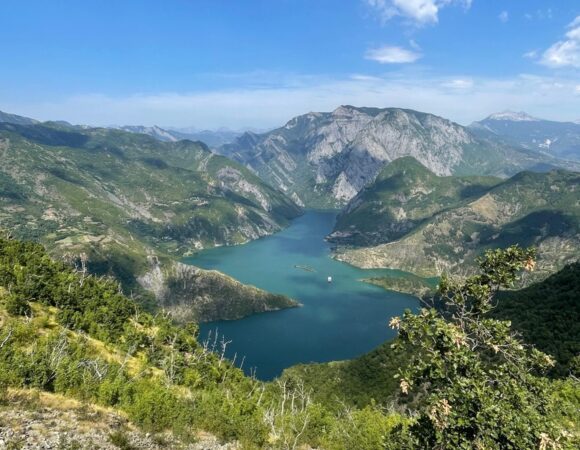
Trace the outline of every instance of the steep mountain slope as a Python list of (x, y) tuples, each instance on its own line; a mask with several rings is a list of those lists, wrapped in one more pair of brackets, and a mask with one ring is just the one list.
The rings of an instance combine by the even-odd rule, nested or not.
[(580, 262), (568, 266), (545, 280), (518, 291), (502, 292), (499, 297), (497, 307), (490, 313), (494, 317), (503, 320), (510, 320), (514, 328), (522, 333), (525, 341), (533, 344), (542, 351), (554, 356), (557, 363), (552, 373), (558, 376), (566, 376), (572, 373), (580, 376)]
[[(374, 223), (380, 223), (380, 217), (398, 216), (406, 231), (403, 236), (391, 235), (390, 242), (366, 248), (353, 248), (339, 249), (337, 258), (361, 267), (387, 267), (400, 269), (424, 276), (436, 276), (446, 270), (467, 273), (474, 267), (474, 260), (485, 248), (502, 247), (517, 243), (526, 246), (537, 245), (539, 257), (536, 277), (544, 277), (580, 257), (580, 173), (557, 170), (547, 173), (522, 172), (495, 186), (485, 188), (477, 179), (471, 182), (468, 191), (475, 186), (480, 192), (473, 197), (462, 198), (456, 192), (462, 181), (455, 181), (455, 204), (437, 201), (433, 217), (419, 216), (422, 220), (407, 222), (401, 210), (406, 213), (408, 200), (410, 216), (421, 211), (422, 202), (407, 196), (408, 188), (403, 182), (401, 193), (390, 189), (404, 173), (393, 174), (391, 178), (380, 182), (387, 188), (369, 186), (369, 192), (377, 190), (391, 199), (383, 211), (370, 204), (370, 210), (379, 212), (374, 216)], [(356, 226), (356, 214), (353, 218), (343, 217), (341, 221)], [(431, 195), (439, 196), (441, 192), (434, 188)], [(362, 209), (365, 205), (358, 205), (352, 212)], [(384, 239), (390, 236), (384, 232), (379, 235)], [(445, 185), (446, 180), (439, 180), (436, 184)], [(426, 195), (427, 205), (433, 199)], [(376, 235), (372, 234), (366, 241), (374, 239)]]
[(412, 157), (403, 157), (394, 161), (383, 169), (372, 183), (351, 200), (338, 217), (333, 233), (328, 238), (331, 242), (364, 246), (376, 245), (395, 240), (428, 220), (434, 215), (444, 210), (456, 207), (462, 203), (466, 203), (478, 197), (492, 186), (497, 184), (502, 180), (494, 177), (456, 177), (452, 176), (442, 177), (437, 176)]
[[(10, 230), (16, 236), (36, 239), (46, 244), (53, 254), (78, 259), (88, 259), (88, 269), (96, 273), (114, 274), (129, 291), (146, 285), (147, 273), (155, 273), (155, 279), (165, 286), (175, 284), (174, 276), (203, 278), (207, 272), (176, 268), (172, 257), (179, 257), (195, 249), (242, 243), (280, 230), (301, 210), (281, 193), (266, 185), (247, 169), (221, 156), (212, 154), (203, 144), (186, 141), (165, 144), (145, 135), (106, 129), (85, 129), (56, 124), (24, 126), (0, 123), (0, 153), (3, 164), (0, 168), (0, 227)], [(200, 301), (215, 301), (216, 283), (210, 283), (212, 296), (203, 282), (196, 282), (198, 290), (190, 292), (189, 307), (199, 320), (216, 317), (203, 317)], [(276, 296), (269, 298), (248, 288), (248, 300), (260, 298), (252, 311), (262, 311), (295, 304), (287, 299), (283, 303)], [(244, 304), (243, 288), (228, 277), (223, 277), (222, 284), (240, 292), (239, 300)], [(224, 308), (223, 318), (238, 318), (229, 308)]]
[(342, 106), (330, 113), (309, 113), (292, 119), (283, 127), (264, 134), (246, 133), (231, 144), (221, 147), (220, 151), (251, 167), (266, 181), (284, 191), (299, 203), (317, 207), (342, 205), (356, 195), (363, 187), (374, 179), (385, 164), (404, 156), (412, 156), (438, 175), (488, 174), (507, 177), (525, 168), (543, 169), (560, 163), (553, 158), (507, 145), (500, 142), (476, 137), (468, 129), (443, 118), (420, 112), (395, 108), (359, 108), (351, 106)]
[(580, 160), (580, 124), (571, 122), (561, 122), (538, 119), (523, 113), (504, 112), (493, 114), (481, 121), (473, 123), (470, 127), (475, 133), (482, 135), (488, 132), (503, 139), (507, 142), (544, 154), (567, 159)]

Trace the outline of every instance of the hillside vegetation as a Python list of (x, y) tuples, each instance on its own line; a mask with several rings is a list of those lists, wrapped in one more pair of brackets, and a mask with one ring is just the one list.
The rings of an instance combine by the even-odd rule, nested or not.
[[(394, 163), (385, 169), (383, 174), (348, 205), (330, 238), (345, 245), (336, 252), (339, 259), (363, 268), (376, 268), (383, 267), (399, 269), (425, 277), (433, 277), (444, 271), (467, 275), (476, 269), (476, 259), (487, 249), (504, 247), (515, 244), (537, 247), (539, 256), (536, 270), (523, 281), (528, 282), (545, 277), (580, 257), (580, 173), (558, 170), (545, 173), (522, 172), (502, 182), (492, 178), (470, 177), (438, 177), (409, 157)], [(363, 247), (347, 246), (353, 241)]]
[[(472, 367), (472, 358), (465, 360), (466, 367), (480, 368), (465, 378), (465, 382), (481, 382), (485, 390), (498, 390), (498, 403), (494, 403), (495, 415), (471, 417), (454, 402), (453, 424), (441, 430), (442, 438), (435, 438), (430, 434), (440, 419), (438, 415), (425, 423), (425, 416), (442, 387), (431, 382), (419, 389), (429, 396), (418, 396), (408, 411), (403, 408), (386, 410), (363, 398), (359, 407), (340, 407), (334, 399), (323, 399), (299, 378), (263, 383), (246, 376), (223, 357), (225, 343), (219, 337), (199, 344), (196, 324), (175, 325), (166, 315), (151, 315), (140, 310), (137, 303), (121, 294), (115, 282), (72, 270), (60, 262), (53, 261), (40, 245), (0, 237), (0, 401), (0, 434), (4, 423), (17, 423), (27, 417), (27, 410), (41, 407), (42, 403), (31, 402), (24, 408), (8, 402), (35, 390), (58, 396), (61, 410), (70, 398), (70, 420), (83, 421), (73, 409), (76, 400), (124, 416), (142, 431), (152, 433), (144, 437), (132, 431), (129, 423), (109, 435), (109, 441), (128, 449), (132, 439), (154, 439), (156, 445), (186, 444), (200, 438), (200, 432), (209, 432), (225, 442), (235, 441), (243, 448), (407, 449), (442, 448), (467, 448), (439, 442), (453, 436), (464, 442), (473, 430), (486, 442), (499, 442), (490, 434), (480, 434), (496, 422), (496, 414), (519, 414), (518, 422), (501, 425), (499, 439), (508, 439), (508, 444), (496, 448), (529, 448), (542, 442), (557, 443), (564, 448), (574, 448), (577, 437), (574, 424), (578, 398), (570, 382), (550, 383), (537, 372), (527, 372), (527, 365), (551, 360), (539, 352), (514, 347), (519, 359), (509, 372), (502, 358), (492, 361), (484, 359)], [(444, 367), (465, 350), (448, 339), (454, 325), (434, 316), (435, 312), (425, 310), (417, 315), (405, 313), (400, 328), (429, 319), (422, 332), (401, 332), (401, 338), (442, 339), (435, 351)], [(407, 356), (407, 362), (397, 367), (398, 396), (406, 397), (408, 389), (399, 378), (412, 376), (406, 372), (419, 363), (429, 364), (424, 353), (401, 347), (393, 350)], [(496, 339), (505, 339), (503, 322), (480, 322)], [(373, 358), (365, 370), (377, 373), (379, 378), (396, 367), (384, 368), (380, 359)], [(52, 414), (54, 424), (61, 424), (61, 413), (43, 409), (31, 418), (36, 422)], [(96, 430), (106, 430), (110, 425), (107, 418), (93, 415)], [(67, 443), (79, 448), (88, 443), (75, 443), (78, 436), (76, 431), (66, 435)], [(522, 253), (511, 263), (516, 271), (529, 255)], [(493, 387), (493, 375), (497, 373), (509, 384)], [(449, 379), (455, 389), (461, 389), (461, 380)], [(457, 426), (458, 415), (465, 414), (464, 425)], [(374, 391), (380, 394), (380, 382), (378, 377)], [(515, 394), (523, 403), (510, 403)], [(488, 405), (484, 403), (482, 412), (491, 413)], [(498, 264), (502, 264), (504, 254), (499, 254)], [(525, 383), (514, 383), (522, 375)], [(562, 435), (563, 428), (572, 434)]]
[[(290, 448), (307, 443), (326, 448), (350, 448), (361, 439), (368, 448), (379, 448), (390, 430), (406, 422), (404, 417), (393, 413), (385, 414), (374, 407), (349, 413), (348, 419), (312, 400), (302, 385), (265, 384), (246, 376), (223, 357), (225, 343), (217, 336), (210, 341), (197, 343), (197, 325), (191, 323), (177, 326), (165, 315), (151, 315), (140, 310), (135, 302), (121, 294), (116, 283), (73, 271), (61, 263), (52, 261), (40, 245), (0, 238), (0, 398), (6, 400), (12, 396), (13, 389), (35, 389), (118, 410), (144, 431), (159, 433), (168, 431), (183, 442), (196, 441), (199, 431), (210, 432), (225, 441), (237, 441), (245, 448)], [(0, 422), (8, 415), (15, 420), (12, 408), (0, 409)]]
[(521, 290), (503, 292), (498, 296), (497, 307), (490, 313), (493, 317), (503, 320), (510, 320), (513, 327), (521, 333), (525, 341), (533, 344), (539, 349), (553, 356), (557, 363), (552, 373), (557, 376), (566, 376), (571, 373), (580, 377), (580, 263), (573, 263), (542, 282), (534, 284)]
[[(201, 320), (215, 319), (216, 313), (206, 315), (207, 306), (197, 304), (215, 301), (214, 311), (225, 311), (219, 318), (232, 319), (251, 313), (295, 305), (291, 300), (267, 295), (254, 289), (247, 289), (228, 278), (192, 268), (187, 271), (176, 263), (177, 259), (198, 249), (222, 245), (238, 244), (278, 231), (302, 211), (281, 193), (266, 185), (244, 167), (221, 156), (212, 154), (202, 143), (188, 141), (160, 142), (149, 136), (108, 129), (75, 127), (58, 123), (20, 125), (0, 122), (0, 228), (8, 229), (17, 237), (36, 240), (46, 245), (52, 254), (68, 259), (96, 274), (114, 275), (122, 284), (125, 292), (147, 297), (144, 287), (157, 294), (178, 283), (182, 274), (191, 280), (193, 272), (198, 282), (189, 284), (193, 291), (176, 294), (173, 299), (186, 298), (178, 305), (183, 315), (189, 308), (191, 317)], [(249, 300), (231, 301), (220, 292), (218, 278), (228, 293), (235, 289)], [(158, 297), (157, 302), (167, 299)]]

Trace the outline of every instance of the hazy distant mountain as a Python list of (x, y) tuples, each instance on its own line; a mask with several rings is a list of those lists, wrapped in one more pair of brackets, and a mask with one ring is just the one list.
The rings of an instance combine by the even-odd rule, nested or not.
[(187, 128), (169, 128), (169, 130), (173, 135), (182, 139), (188, 139), (196, 141), (201, 141), (208, 145), (211, 149), (216, 149), (221, 146), (233, 142), (238, 137), (243, 134), (243, 131), (237, 131), (224, 128), (220, 128), (216, 130), (197, 130), (194, 128), (191, 127)]
[(506, 177), (526, 168), (544, 170), (562, 163), (554, 158), (491, 139), (475, 135), (469, 129), (435, 115), (397, 108), (362, 108), (342, 105), (333, 112), (313, 112), (294, 118), (281, 128), (262, 134), (248, 132), (238, 138), (231, 144), (222, 146), (219, 151), (230, 156), (250, 167), (271, 184), (287, 193), (297, 202), (308, 206), (323, 207), (342, 205), (353, 197), (366, 185), (373, 180), (387, 163), (403, 156), (412, 156), (437, 175), (466, 174), (486, 174)]
[(37, 120), (22, 116), (7, 113), (0, 111), (0, 122), (9, 123), (20, 125), (30, 125), (35, 124), (40, 122)]
[(157, 126), (153, 126), (149, 127), (145, 126), (116, 126), (111, 128), (113, 128), (133, 133), (145, 134), (164, 142), (175, 142), (182, 139), (176, 136), (170, 131), (161, 128)]
[(488, 133), (495, 135), (510, 143), (541, 153), (568, 159), (580, 160), (580, 123), (551, 121), (535, 118), (523, 112), (518, 113), (508, 111), (500, 113), (496, 113), (479, 122), (475, 122), (469, 127), (475, 132), (481, 135)]
[(172, 127), (162, 128), (158, 126), (113, 126), (112, 128), (134, 133), (146, 134), (164, 142), (173, 142), (186, 139), (193, 141), (201, 141), (213, 149), (231, 142), (243, 133), (242, 131), (235, 131), (223, 128), (216, 130), (198, 130), (192, 127), (182, 128), (178, 128)]

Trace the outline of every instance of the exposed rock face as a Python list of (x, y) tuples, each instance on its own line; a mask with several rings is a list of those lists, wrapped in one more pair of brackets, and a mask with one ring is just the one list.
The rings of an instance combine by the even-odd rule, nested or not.
[(456, 173), (482, 173), (506, 176), (538, 163), (540, 157), (523, 154), (515, 148), (477, 138), (467, 129), (448, 120), (433, 115), (395, 108), (382, 109), (342, 106), (330, 113), (310, 113), (295, 118), (279, 129), (263, 134), (246, 133), (231, 144), (222, 146), (220, 151), (242, 162), (254, 170), (270, 183), (294, 198), (298, 197), (306, 206), (333, 206), (342, 205), (351, 199), (366, 185), (373, 180), (384, 166), (395, 159), (405, 156), (412, 156), (437, 175), (448, 175)]
[(171, 131), (163, 129), (157, 126), (122, 126), (115, 128), (125, 131), (138, 134), (145, 134), (155, 138), (161, 141), (172, 142), (178, 141), (180, 139), (171, 132)]
[(216, 271), (203, 270), (194, 266), (178, 263), (172, 263), (166, 268), (162, 268), (156, 258), (150, 258), (151, 267), (149, 271), (138, 279), (141, 285), (154, 293), (160, 305), (167, 310), (176, 318), (183, 321), (194, 320), (201, 322), (220, 320), (230, 320), (239, 319), (252, 314), (299, 306), (297, 302), (285, 296), (270, 293), (249, 285), (245, 285), (228, 276)]

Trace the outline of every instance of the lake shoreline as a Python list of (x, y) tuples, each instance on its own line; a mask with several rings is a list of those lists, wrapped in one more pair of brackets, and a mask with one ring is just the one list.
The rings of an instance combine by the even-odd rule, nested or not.
[(240, 320), (200, 323), (201, 336), (217, 328), (226, 341), (232, 341), (226, 353), (231, 359), (245, 357), (244, 369), (249, 373), (252, 367), (257, 367), (256, 377), (266, 380), (279, 376), (285, 368), (301, 363), (351, 359), (366, 353), (395, 335), (386, 325), (390, 317), (401, 314), (405, 309), (416, 309), (419, 303), (415, 297), (387, 290), (361, 281), (365, 278), (400, 275), (398, 271), (384, 270), (363, 270), (333, 259), (331, 246), (325, 239), (334, 225), (337, 211), (306, 210), (305, 214), (293, 220), (287, 228), (273, 235), (250, 242), (242, 246), (224, 247), (200, 252), (185, 262), (204, 268), (217, 270), (240, 281), (266, 291), (287, 296), (301, 303), (303, 307), (286, 309), (268, 314), (255, 314)]

